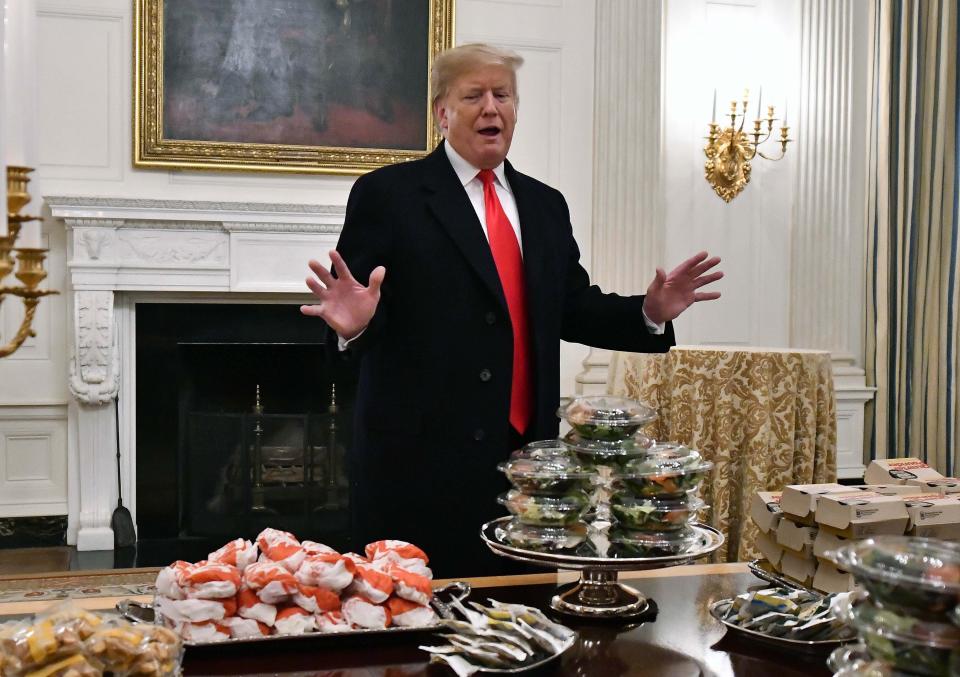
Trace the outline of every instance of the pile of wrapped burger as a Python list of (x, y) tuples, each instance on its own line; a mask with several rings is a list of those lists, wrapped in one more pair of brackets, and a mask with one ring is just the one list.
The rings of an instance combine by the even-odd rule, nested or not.
[(323, 544), (299, 540), (290, 533), (269, 528), (260, 533), (255, 543), (240, 538), (230, 542), (198, 563), (178, 561), (160, 571), (156, 583), (156, 608), (166, 624), (186, 640), (203, 644), (226, 639), (315, 632), (341, 632), (356, 629), (382, 629), (393, 626), (418, 627), (434, 624), (438, 619), (430, 607), (432, 574), (426, 554), (415, 545), (394, 539), (367, 544), (364, 556), (354, 553), (341, 554)]

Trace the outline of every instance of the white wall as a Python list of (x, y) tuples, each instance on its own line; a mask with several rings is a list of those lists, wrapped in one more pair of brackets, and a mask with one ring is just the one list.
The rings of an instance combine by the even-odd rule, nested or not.
[[(5, 33), (6, 97), (2, 116), (6, 163), (21, 163), (38, 168), (29, 187), (34, 200), (25, 211), (39, 214), (43, 195), (70, 195), (344, 205), (353, 177), (138, 170), (132, 167), (133, 2), (126, 0), (6, 0), (7, 16), (19, 29)], [(527, 60), (520, 74), (521, 103), (519, 122), (511, 159), (518, 168), (559, 188), (566, 194), (585, 263), (590, 262), (594, 0), (459, 0), (456, 9), (456, 42), (483, 40), (514, 48)], [(68, 313), (72, 312), (66, 280), (66, 244), (62, 224), (48, 219), (43, 225), (43, 242), (50, 247), (48, 285), (62, 294), (42, 300), (35, 325), (38, 334), (13, 355), (0, 361), (0, 515), (66, 513), (67, 423)], [(573, 392), (573, 378), (586, 351), (570, 344), (563, 351), (561, 391)], [(0, 342), (6, 342), (20, 323), (21, 311), (12, 300), (0, 306)], [(36, 456), (26, 468), (23, 459), (32, 454)], [(29, 495), (40, 501), (30, 508)]]
[[(756, 115), (758, 89), (763, 86), (764, 114), (768, 103), (775, 104), (779, 113), (789, 95), (796, 111), (799, 74), (799, 0), (741, 0), (726, 2), (703, 0), (670, 0), (666, 5), (665, 74), (665, 120), (666, 252), (671, 266), (701, 248), (722, 257), (725, 278), (720, 285), (722, 299), (695, 307), (676, 321), (677, 341), (684, 344), (762, 345), (784, 347), (789, 345), (789, 317), (790, 221), (796, 154), (789, 152), (780, 163), (755, 158), (751, 179), (745, 190), (727, 205), (714, 193), (704, 178), (704, 140), (711, 117), (713, 92), (716, 87), (718, 123), (729, 125), (720, 115), (728, 111), (731, 98), (741, 99), (744, 88), (750, 88), (749, 124)], [(771, 143), (768, 155), (780, 150)]]

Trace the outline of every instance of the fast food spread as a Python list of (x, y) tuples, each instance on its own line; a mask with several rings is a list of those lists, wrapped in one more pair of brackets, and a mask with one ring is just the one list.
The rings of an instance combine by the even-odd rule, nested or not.
[(268, 527), (252, 542), (237, 538), (209, 555), (207, 560), (194, 563), (178, 561), (160, 571), (157, 578), (156, 609), (166, 625), (184, 639), (196, 644), (264, 636), (346, 632), (355, 629), (385, 629), (391, 627), (424, 627), (437, 623), (437, 614), (430, 606), (432, 587), (428, 555), (415, 545), (400, 540), (383, 540), (368, 544), (363, 555), (355, 553), (340, 554), (325, 544), (298, 540), (293, 534)]

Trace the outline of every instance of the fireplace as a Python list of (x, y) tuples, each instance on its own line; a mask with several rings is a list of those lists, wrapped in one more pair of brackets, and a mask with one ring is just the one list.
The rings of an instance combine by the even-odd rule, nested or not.
[(200, 559), (224, 542), (239, 535), (250, 539), (267, 526), (288, 530), (302, 537), (352, 549), (347, 455), (351, 446), (354, 390), (357, 377), (353, 363), (328, 357), (323, 323), (300, 314), (296, 304), (137, 303), (136, 308), (136, 493), (138, 497), (138, 564), (146, 566), (153, 550), (166, 562), (174, 550), (186, 559)]
[[(71, 314), (69, 388), (74, 398), (68, 410), (68, 542), (83, 550), (112, 550), (110, 518), (118, 497), (116, 458), (119, 449), (124, 504), (129, 507), (143, 543), (170, 540), (194, 544), (202, 557), (206, 546), (236, 535), (252, 535), (260, 524), (285, 525), (303, 537), (346, 538), (349, 530), (349, 496), (343, 458), (349, 451), (354, 377), (326, 361), (320, 321), (299, 316), (297, 305), (311, 300), (303, 282), (308, 258), (321, 258), (336, 242), (343, 218), (342, 206), (66, 197), (44, 197), (47, 206), (66, 226)], [(258, 384), (261, 410), (255, 410)]]

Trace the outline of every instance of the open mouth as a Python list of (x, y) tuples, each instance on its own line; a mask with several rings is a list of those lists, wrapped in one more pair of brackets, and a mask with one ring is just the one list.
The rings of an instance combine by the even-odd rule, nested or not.
[(500, 128), (496, 126), (490, 126), (479, 129), (478, 132), (482, 135), (492, 137), (498, 135), (500, 132)]

